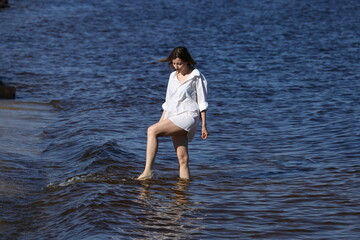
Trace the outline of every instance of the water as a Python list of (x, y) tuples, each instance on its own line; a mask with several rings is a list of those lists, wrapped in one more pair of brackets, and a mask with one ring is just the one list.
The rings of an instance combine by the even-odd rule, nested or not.
[[(341, 239), (358, 239), (360, 235), (359, 179), (360, 167), (360, 96), (360, 52), (359, 1), (286, 1), (282, 0), (264, 1), (116, 1), (11, 1), (11, 8), (0, 10), (0, 78), (17, 88), (17, 100), (0, 100), (0, 239)], [(166, 65), (155, 61), (168, 55), (172, 47), (186, 44), (209, 83), (210, 105), (208, 113), (208, 127), (211, 134), (208, 140), (194, 139), (190, 146), (192, 180), (189, 184), (178, 180), (177, 162), (170, 139), (161, 139), (154, 180), (143, 182), (132, 180), (143, 170), (147, 127), (159, 119), (169, 71)]]

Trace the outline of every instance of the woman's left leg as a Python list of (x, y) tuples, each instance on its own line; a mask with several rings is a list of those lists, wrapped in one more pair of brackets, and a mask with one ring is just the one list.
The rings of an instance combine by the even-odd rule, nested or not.
[(182, 179), (190, 179), (189, 163), (188, 144), (188, 140), (187, 135), (182, 135), (178, 136), (174, 136), (172, 137), (173, 141), (173, 144), (178, 158), (179, 164), (179, 177)]
[(151, 178), (152, 172), (153, 163), (154, 163), (158, 148), (158, 136), (176, 136), (185, 135), (186, 137), (187, 132), (176, 125), (171, 121), (171, 120), (168, 119), (161, 121), (153, 125), (148, 128), (147, 136), (147, 140), (146, 161), (145, 168), (143, 172), (138, 178), (139, 180)]

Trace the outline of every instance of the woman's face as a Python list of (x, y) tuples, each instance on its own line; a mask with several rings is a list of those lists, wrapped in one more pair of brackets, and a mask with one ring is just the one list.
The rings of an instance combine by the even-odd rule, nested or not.
[(179, 72), (186, 67), (187, 63), (180, 59), (181, 58), (177, 58), (172, 60), (172, 64), (175, 70)]

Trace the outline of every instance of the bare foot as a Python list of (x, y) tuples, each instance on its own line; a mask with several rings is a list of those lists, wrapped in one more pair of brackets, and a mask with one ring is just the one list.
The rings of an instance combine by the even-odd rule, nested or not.
[(151, 172), (143, 172), (140, 176), (135, 179), (137, 180), (143, 180), (152, 179), (154, 175), (154, 171), (149, 171)]

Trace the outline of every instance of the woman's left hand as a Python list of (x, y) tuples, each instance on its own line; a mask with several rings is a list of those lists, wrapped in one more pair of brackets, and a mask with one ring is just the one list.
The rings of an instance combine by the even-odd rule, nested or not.
[(202, 128), (202, 134), (201, 135), (202, 139), (207, 139), (209, 134), (209, 132), (208, 132), (206, 127), (204, 125)]

